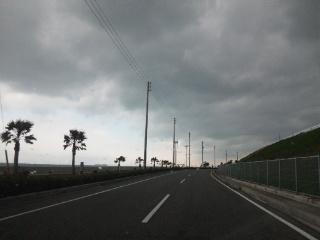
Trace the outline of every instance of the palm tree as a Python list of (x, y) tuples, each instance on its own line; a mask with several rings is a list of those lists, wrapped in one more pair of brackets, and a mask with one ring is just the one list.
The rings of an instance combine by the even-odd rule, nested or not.
[[(200, 166), (206, 168), (209, 166), (209, 163), (205, 161), (204, 161), (202, 165)], [(232, 160), (231, 159), (231, 161), (232, 161)]]
[(154, 166), (155, 169), (155, 163), (160, 161), (155, 157), (153, 157), (152, 159), (151, 157), (151, 162), (153, 162)]
[(72, 146), (72, 174), (75, 174), (75, 159), (76, 151), (79, 150), (86, 150), (86, 144), (83, 142), (88, 138), (85, 136), (85, 132), (72, 129), (74, 130), (69, 130), (69, 135), (64, 135), (64, 141), (65, 145), (63, 145), (64, 149), (64, 151), (67, 147)]
[(121, 162), (125, 162), (126, 161), (125, 157), (121, 156), (119, 158), (115, 158), (117, 159), (113, 162), (118, 163), (118, 171), (120, 171), (120, 164)]
[(166, 167), (166, 169), (169, 164), (169, 167), (172, 163), (168, 161), (170, 160), (164, 160), (164, 164)]
[(136, 163), (139, 163), (139, 167), (141, 171), (141, 162), (145, 160), (140, 157), (139, 156), (136, 160)]
[(14, 156), (14, 174), (18, 174), (18, 163), (19, 159), (20, 143), (20, 139), (24, 139), (26, 143), (31, 144), (33, 144), (32, 140), (38, 140), (32, 135), (34, 134), (28, 135), (27, 135), (31, 130), (32, 126), (35, 124), (27, 120), (23, 120), (19, 119), (20, 120), (13, 121), (13, 120), (9, 122), (5, 128), (6, 130), (5, 132), (1, 133), (1, 139), (3, 143), (6, 142), (6, 145), (12, 142), (14, 142), (15, 143), (14, 150), (15, 151)]
[(163, 166), (166, 160), (159, 160), (160, 163), (158, 164), (161, 164), (161, 168), (163, 168)]
[(166, 169), (169, 162), (168, 160), (163, 160), (163, 165), (167, 166), (166, 167)]

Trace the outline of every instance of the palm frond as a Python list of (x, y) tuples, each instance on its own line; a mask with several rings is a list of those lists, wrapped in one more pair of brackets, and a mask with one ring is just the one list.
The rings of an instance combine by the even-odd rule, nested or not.
[(37, 140), (33, 135), (32, 133), (31, 135), (25, 136), (24, 140), (25, 140), (26, 143), (33, 144), (32, 140), (33, 141), (36, 141)]
[(71, 139), (68, 135), (64, 135), (64, 141), (66, 144), (70, 144), (71, 143)]
[(5, 128), (9, 131), (15, 130), (14, 129), (16, 125), (14, 121), (12, 119), (7, 125)]
[(1, 133), (1, 140), (4, 144), (4, 142), (8, 143), (10, 141), (11, 143), (11, 141), (14, 136), (13, 134), (12, 134), (8, 131)]
[(64, 141), (66, 144), (64, 145), (64, 149), (65, 149), (69, 146), (74, 144), (75, 142), (75, 150), (86, 150), (86, 144), (82, 142), (86, 139), (85, 132), (76, 130), (77, 129), (72, 129), (70, 130), (69, 131), (69, 135), (64, 135)]
[(70, 144), (67, 144), (63, 145), (64, 150), (68, 147), (72, 145)]
[(20, 137), (25, 135), (30, 132), (32, 127), (33, 127), (34, 123), (32, 122), (31, 121), (18, 119), (19, 120), (15, 120), (17, 121), (12, 120), (8, 123), (6, 127), (7, 131), (13, 132), (15, 133), (17, 138), (21, 138)]

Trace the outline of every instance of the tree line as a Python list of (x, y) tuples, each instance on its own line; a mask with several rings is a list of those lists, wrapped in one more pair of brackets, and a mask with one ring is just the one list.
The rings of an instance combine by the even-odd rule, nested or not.
[[(33, 142), (37, 140), (33, 134), (30, 134), (31, 130), (34, 125), (34, 123), (28, 120), (23, 120), (19, 119), (15, 121), (11, 120), (5, 127), (6, 131), (2, 132), (0, 136), (2, 143), (11, 144), (9, 143), (14, 143), (14, 174), (17, 175), (19, 174), (19, 153), (21, 148), (19, 143), (24, 140), (28, 144), (33, 144)], [(86, 150), (87, 146), (84, 142), (87, 139), (85, 131), (79, 131), (75, 129), (70, 129), (68, 135), (64, 135), (64, 140), (62, 141), (66, 144), (63, 145), (64, 150), (69, 147), (73, 148), (72, 149), (72, 174), (76, 174), (75, 169), (75, 156), (77, 151), (82, 150)], [(155, 169), (155, 164), (161, 164), (161, 167), (165, 166), (169, 166), (172, 164), (167, 160), (159, 160), (154, 156), (151, 160)], [(120, 163), (126, 161), (125, 157), (121, 156), (118, 158), (116, 158), (115, 163), (118, 163), (118, 171), (120, 171)], [(139, 167), (141, 170), (141, 162), (145, 161), (140, 157), (136, 158), (136, 163), (139, 163)]]

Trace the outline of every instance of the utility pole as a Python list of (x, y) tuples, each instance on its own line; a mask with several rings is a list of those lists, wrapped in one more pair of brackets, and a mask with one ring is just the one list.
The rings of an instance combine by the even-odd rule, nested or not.
[[(5, 153), (6, 163), (7, 169), (7, 173), (10, 174), (10, 168), (9, 164), (7, 151), (6, 146), (5, 144)], [(1, 91), (0, 92), (0, 99), (1, 115), (2, 119), (3, 131), (5, 131), (4, 123), (3, 112), (2, 104)]]
[(237, 162), (238, 160), (238, 151), (237, 153)]
[(173, 162), (173, 167), (175, 167), (175, 130), (176, 118), (174, 118), (174, 126), (173, 141), (173, 159), (172, 164)]
[(189, 168), (190, 166), (190, 146), (191, 148), (190, 141), (190, 131), (189, 134)]
[(202, 143), (202, 165), (203, 163), (203, 148), (204, 150), (203, 144), (203, 140)]
[(146, 110), (146, 116), (145, 133), (144, 150), (144, 170), (146, 170), (147, 154), (147, 139), (148, 123), (148, 115), (149, 99), (149, 93), (151, 90), (151, 83), (152, 82), (148, 81), (147, 92)]
[(216, 164), (215, 153), (215, 145), (214, 147), (214, 165), (216, 168)]
[(175, 163), (177, 167), (177, 151), (178, 153), (177, 149), (177, 146), (179, 142), (178, 140), (176, 141), (175, 142)]
[(227, 150), (225, 150), (226, 154), (226, 164), (227, 162)]
[(187, 144), (183, 147), (186, 147), (186, 166), (185, 164), (186, 168), (188, 166), (187, 161), (187, 155), (188, 145)]

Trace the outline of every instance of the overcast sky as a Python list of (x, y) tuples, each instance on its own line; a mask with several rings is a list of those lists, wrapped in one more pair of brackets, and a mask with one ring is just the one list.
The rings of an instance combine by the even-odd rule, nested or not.
[[(191, 132), (191, 165), (199, 165), (201, 161), (201, 141), (204, 141), (204, 160), (213, 164), (214, 146), (216, 147), (216, 163), (225, 162), (225, 150), (228, 150), (228, 159), (241, 158), (254, 151), (277, 140), (302, 130), (320, 123), (320, 5), (318, 0), (258, 0), (174, 1), (126, 0), (108, 1), (96, 0), (139, 66), (153, 86), (149, 104), (148, 165), (152, 156), (172, 161), (173, 117), (177, 118), (176, 135), (178, 142), (178, 163), (185, 163), (186, 143)], [(4, 124), (11, 120), (26, 119), (34, 122), (33, 133), (38, 140), (32, 145), (21, 143), (20, 162), (39, 163), (71, 164), (71, 149), (63, 150), (63, 137), (71, 129), (85, 130), (87, 136), (87, 151), (77, 152), (76, 165), (83, 161), (87, 164), (114, 164), (115, 158), (123, 154), (127, 159), (126, 165), (132, 165), (138, 156), (143, 157), (147, 85), (125, 59), (90, 9), (94, 0), (43, 1), (29, 0), (0, 0), (0, 85)], [(5, 162), (4, 154), (5, 144), (0, 145), (0, 162)], [(13, 162), (13, 144), (7, 146), (10, 162)], [(153, 95), (160, 96), (163, 102)]]

